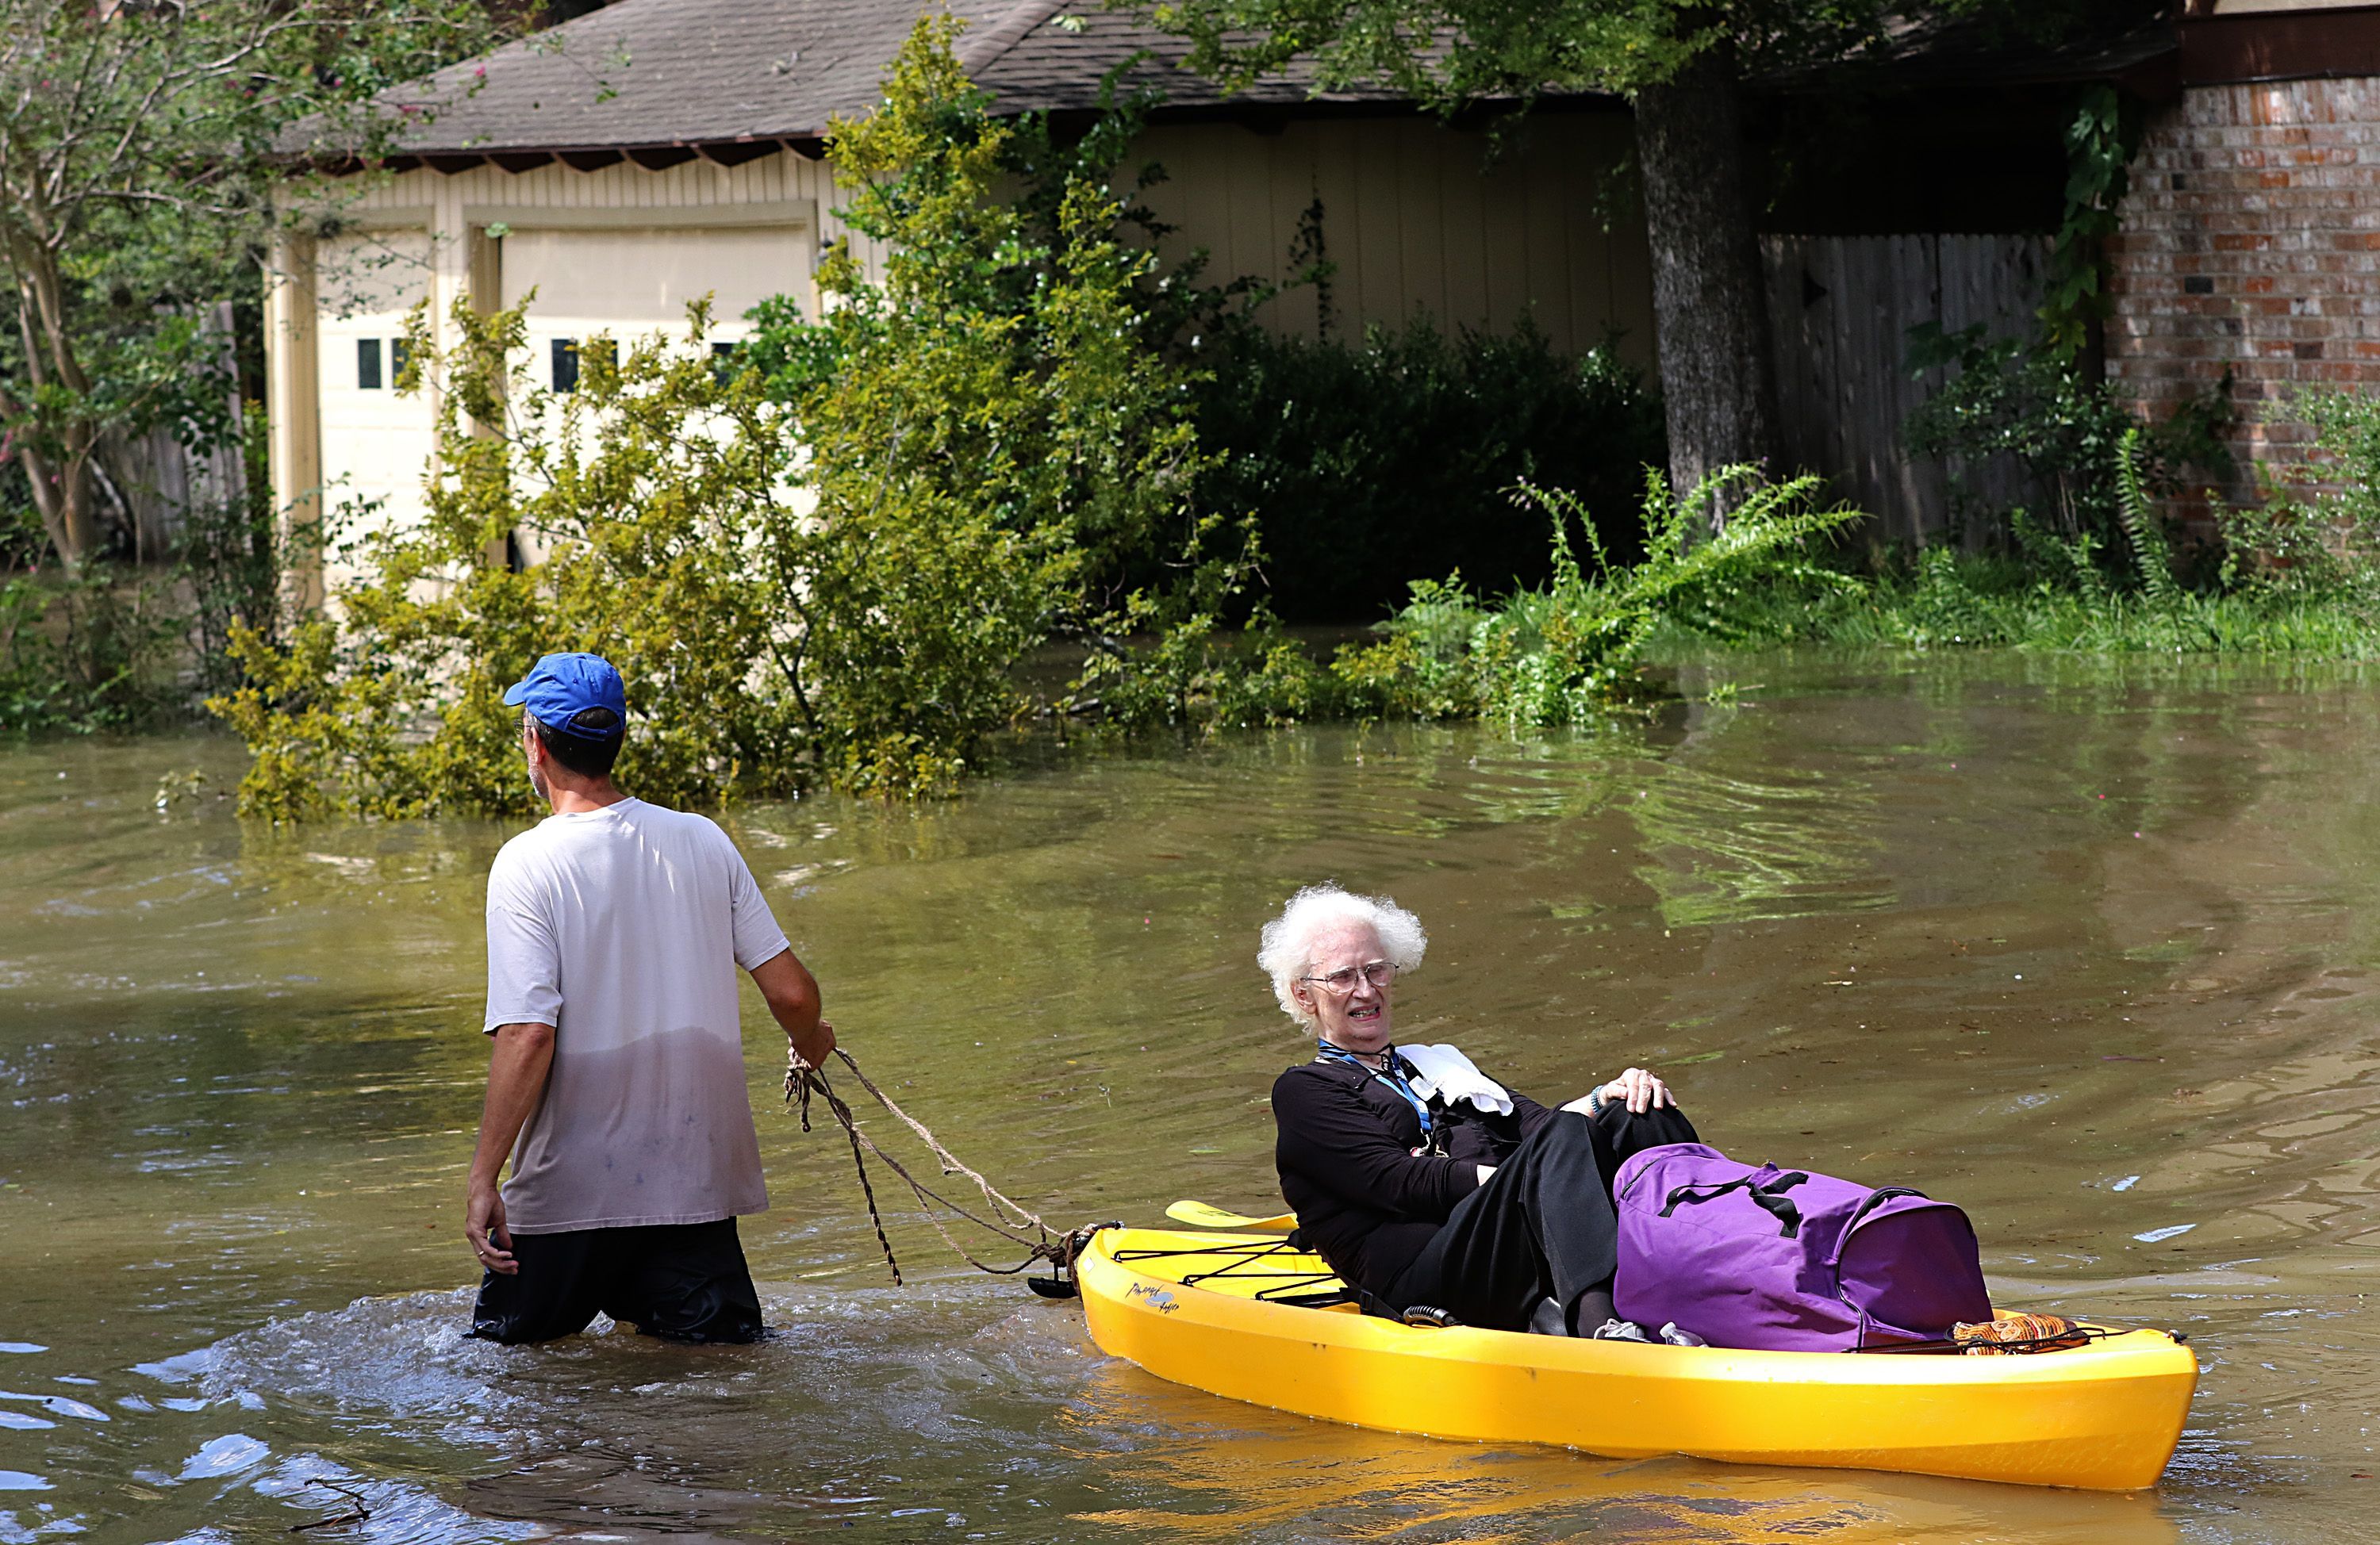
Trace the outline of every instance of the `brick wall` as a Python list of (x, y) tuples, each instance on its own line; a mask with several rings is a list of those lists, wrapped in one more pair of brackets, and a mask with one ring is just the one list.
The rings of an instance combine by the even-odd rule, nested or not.
[[(2252, 461), (2285, 477), (2306, 472), (2308, 431), (2287, 415), (2289, 396), (2310, 384), (2380, 388), (2380, 78), (2192, 87), (2150, 119), (2111, 253), (2113, 313), (2107, 330), (2107, 374), (2137, 408), (2158, 419), (2232, 370), (2239, 421), (2232, 448), (2240, 470), (2228, 498), (2253, 496)], [(2198, 501), (2176, 512), (2187, 519), (2205, 517)]]

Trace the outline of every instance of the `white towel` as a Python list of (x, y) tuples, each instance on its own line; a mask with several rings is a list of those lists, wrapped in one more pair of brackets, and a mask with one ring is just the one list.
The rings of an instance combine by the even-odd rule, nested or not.
[(1480, 1111), (1510, 1116), (1515, 1107), (1511, 1095), (1504, 1088), (1480, 1072), (1466, 1056), (1451, 1044), (1401, 1044), (1396, 1050), (1416, 1071), (1414, 1089), (1426, 1099), (1439, 1098), (1449, 1104), (1467, 1099)]

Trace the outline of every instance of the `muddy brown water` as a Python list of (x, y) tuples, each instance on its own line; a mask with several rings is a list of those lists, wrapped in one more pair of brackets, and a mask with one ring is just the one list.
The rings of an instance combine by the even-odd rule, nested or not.
[[(1294, 884), (1325, 876), (1395, 894), (1430, 926), (1428, 964), (1399, 986), (1405, 1030), (1454, 1041), (1531, 1092), (1568, 1098), (1628, 1060), (1663, 1068), (1710, 1139), (1738, 1152), (1925, 1188), (1971, 1209), (2000, 1300), (2185, 1329), (2205, 1370), (2182, 1449), (2156, 1491), (2131, 1497), (1444, 1443), (1325, 1426), (1170, 1387), (1091, 1348), (1078, 1310), (953, 1267), (915, 1216), (892, 1224), (912, 1285), (888, 1285), (835, 1133), (802, 1136), (775, 1103), (778, 1053), (748, 1008), (748, 1066), (776, 1206), (745, 1229), (777, 1336), (756, 1348), (687, 1351), (611, 1332), (531, 1350), (460, 1340), (472, 1272), (456, 1231), (482, 1076), (480, 895), (502, 822), (245, 828), (215, 795), (237, 774), (237, 748), (199, 736), (0, 748), (0, 1539), (229, 1540), (370, 1509), (306, 1538), (438, 1541), (685, 1537), (952, 1540), (2308, 1541), (2370, 1538), (2380, 1358), (2365, 1301), (2379, 1259), (2380, 675), (1973, 657), (1731, 661), (1740, 705), (1682, 708), (1637, 731), (1520, 740), (1473, 728), (1301, 729), (1193, 748), (1016, 770), (950, 804), (897, 811), (830, 799), (739, 809), (728, 819), (861, 1061), (953, 1144), (1054, 1220), (1151, 1219), (1176, 1196), (1270, 1208), (1269, 1080), (1301, 1051), (1252, 965), (1256, 928)], [(197, 768), (211, 781), (158, 807), (160, 778)]]

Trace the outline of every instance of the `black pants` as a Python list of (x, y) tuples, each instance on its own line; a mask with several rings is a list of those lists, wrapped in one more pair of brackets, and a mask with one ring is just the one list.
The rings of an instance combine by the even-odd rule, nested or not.
[(485, 1273), (473, 1315), (471, 1336), (509, 1344), (545, 1341), (582, 1332), (599, 1310), (647, 1334), (687, 1343), (749, 1343), (762, 1334), (761, 1312), (733, 1218), (700, 1224), (596, 1229), (512, 1237), (517, 1274)]
[(1647, 1147), (1699, 1141), (1690, 1122), (1675, 1107), (1632, 1116), (1622, 1107), (1596, 1121), (1577, 1113), (1559, 1112), (1538, 1127), (1479, 1189), (1463, 1200), (1385, 1296), (1397, 1311), (1423, 1303), (1445, 1310), (1464, 1324), (1510, 1331), (1526, 1330), (1539, 1303), (1554, 1298), (1578, 1333), (1596, 1328), (1578, 1324), (1578, 1305), (1592, 1294), (1605, 1306), (1617, 1262), (1612, 1184), (1622, 1161)]

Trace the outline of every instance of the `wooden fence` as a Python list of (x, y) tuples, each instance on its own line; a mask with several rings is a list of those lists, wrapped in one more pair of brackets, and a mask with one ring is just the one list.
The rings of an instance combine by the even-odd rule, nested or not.
[[(155, 562), (169, 559), (180, 542), (186, 519), (198, 505), (226, 505), (246, 498), (245, 467), (237, 443), (194, 454), (180, 443), (169, 428), (157, 427), (137, 437), (113, 431), (103, 438), (94, 464), (103, 497), (130, 531), (136, 561)], [(217, 337), (227, 355), (232, 345), (234, 323), (232, 304), (223, 301), (200, 315), (202, 330)], [(237, 423), (241, 405), (235, 389), (227, 405)]]
[(2043, 493), (2015, 459), (2003, 455), (1957, 468), (1908, 453), (1903, 429), (1910, 413), (1944, 384), (1941, 369), (1912, 377), (1905, 363), (1908, 330), (1929, 320), (1951, 332), (1982, 321), (1993, 335), (2030, 335), (2043, 294), (2048, 243), (2040, 236), (1999, 235), (1785, 235), (1762, 238), (1776, 350), (1782, 438), (1791, 462), (1833, 477), (1839, 496), (1873, 514), (1876, 540), (1923, 544), (1942, 541), (1956, 529), (1961, 502), (1993, 513), (2018, 503), (2041, 508)]

